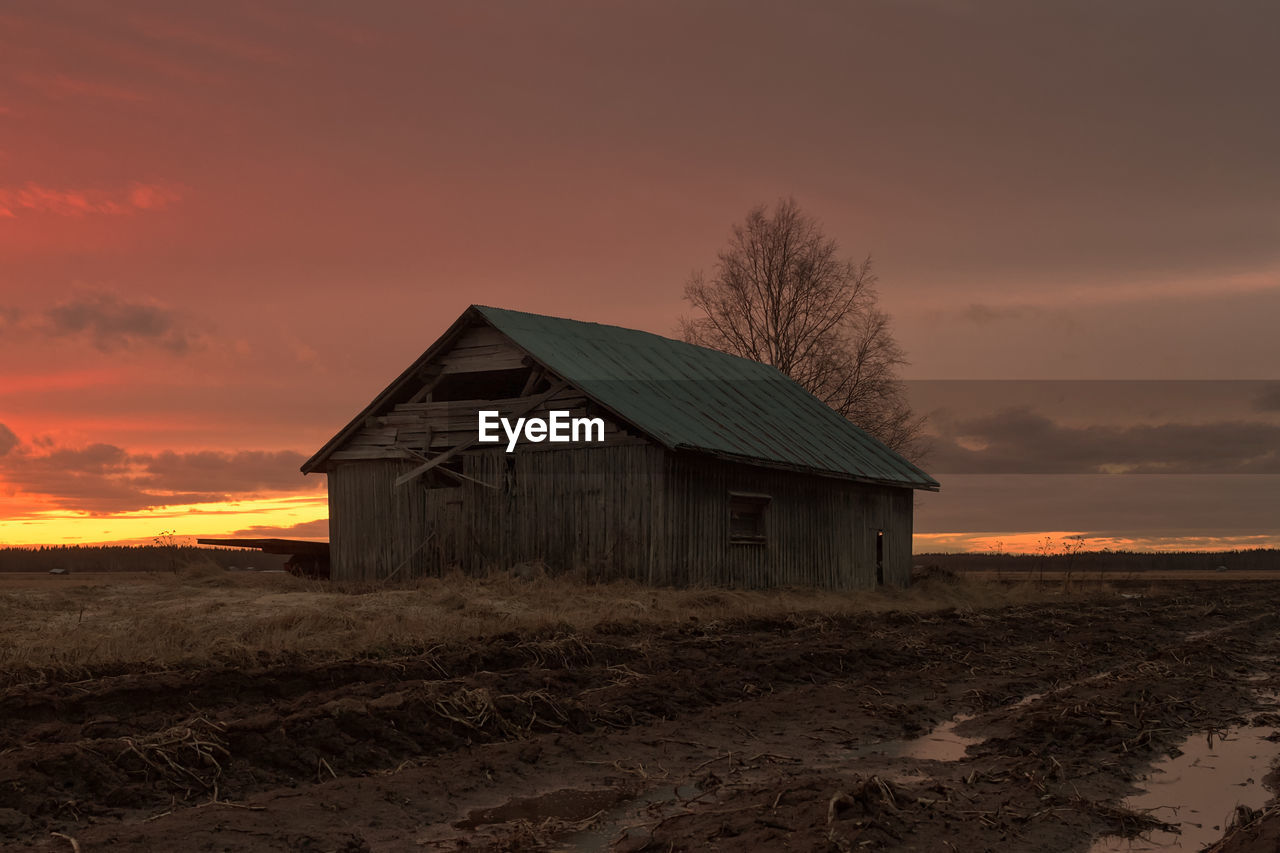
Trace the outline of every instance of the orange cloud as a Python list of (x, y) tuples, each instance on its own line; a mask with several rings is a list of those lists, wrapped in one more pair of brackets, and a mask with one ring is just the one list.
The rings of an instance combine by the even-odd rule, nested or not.
[(90, 97), (129, 102), (139, 102), (148, 100), (148, 96), (138, 91), (98, 80), (81, 78), (61, 73), (47, 75), (27, 73), (19, 76), (20, 81), (51, 98), (78, 97)]
[[(123, 382), (127, 377), (117, 369), (95, 368), (91, 369), (69, 370), (54, 372), (25, 374), (9, 373), (0, 375), (0, 397), (36, 391), (40, 392), (74, 390), (96, 387)], [(0, 331), (5, 327), (0, 322)]]
[(146, 211), (161, 210), (182, 199), (182, 191), (177, 185), (133, 183), (126, 190), (114, 191), (49, 188), (34, 182), (28, 182), (20, 188), (0, 188), (0, 216), (15, 217), (18, 211), (24, 211), (70, 217), (81, 217), (94, 214), (118, 215)]
[(171, 186), (135, 183), (129, 194), (129, 201), (132, 206), (140, 210), (162, 210), (170, 204), (181, 200), (182, 196), (178, 190)]

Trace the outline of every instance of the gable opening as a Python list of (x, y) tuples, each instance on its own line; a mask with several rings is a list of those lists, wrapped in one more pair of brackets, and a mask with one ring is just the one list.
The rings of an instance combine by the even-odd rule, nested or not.
[(464, 460), (460, 456), (444, 461), (428, 472), (422, 477), (422, 484), (429, 489), (445, 489), (460, 488), (463, 482)]
[(516, 398), (520, 396), (531, 376), (531, 370), (527, 368), (508, 369), (447, 374), (439, 379), (431, 393), (432, 400), (437, 402), (465, 400), (494, 400)]

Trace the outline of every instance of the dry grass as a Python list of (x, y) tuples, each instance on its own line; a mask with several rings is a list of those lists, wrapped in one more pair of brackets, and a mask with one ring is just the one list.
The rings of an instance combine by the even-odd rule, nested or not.
[(922, 583), (910, 589), (837, 593), (808, 590), (655, 589), (632, 583), (598, 584), (534, 573), (521, 578), (505, 572), (485, 578), (452, 576), (395, 588), (354, 587), (275, 574), (238, 574), (196, 565), (176, 574), (131, 575), (112, 584), (82, 582), (83, 576), (33, 576), (29, 587), (19, 587), (11, 575), (0, 589), (0, 676), (10, 683), (56, 674), (61, 677), (189, 666), (244, 665), (283, 660), (331, 660), (413, 653), (441, 643), (514, 631), (582, 633), (604, 623), (673, 624), (809, 614), (833, 615), (891, 610), (981, 609), (1058, 596), (1062, 593), (1033, 584), (1010, 585), (965, 580)]

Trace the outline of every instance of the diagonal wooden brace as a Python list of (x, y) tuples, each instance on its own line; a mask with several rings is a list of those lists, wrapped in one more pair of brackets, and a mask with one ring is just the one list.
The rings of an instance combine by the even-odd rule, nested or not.
[[(402, 486), (412, 481), (477, 443), (479, 439), (478, 434), (477, 437), (461, 443), (439, 454), (411, 470), (399, 476), (395, 482), (395, 486)], [(509, 417), (521, 417), (541, 405), (564, 389), (568, 383), (560, 381), (544, 392), (510, 413)]]

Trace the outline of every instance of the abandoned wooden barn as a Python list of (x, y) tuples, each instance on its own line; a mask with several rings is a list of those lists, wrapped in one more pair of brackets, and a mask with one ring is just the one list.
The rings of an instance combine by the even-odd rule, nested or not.
[[(582, 569), (602, 578), (623, 577), (656, 584), (756, 587), (798, 585), (843, 588), (909, 583), (914, 489), (938, 489), (928, 475), (845, 420), (772, 367), (641, 331), (473, 305), (425, 352), (301, 468), (328, 476), (332, 577), (367, 580), (432, 575), (455, 566), (468, 573), (538, 561), (552, 570)], [(484, 443), (478, 424), (481, 411), (497, 412), (512, 423), (561, 411), (598, 421), (565, 444), (549, 442), (527, 429), (508, 453), (508, 435), (500, 429), (498, 443)]]

